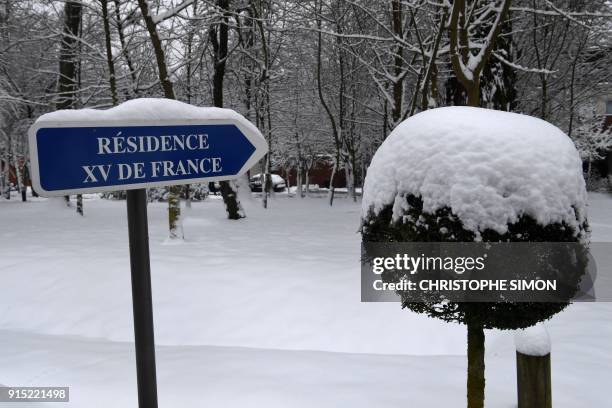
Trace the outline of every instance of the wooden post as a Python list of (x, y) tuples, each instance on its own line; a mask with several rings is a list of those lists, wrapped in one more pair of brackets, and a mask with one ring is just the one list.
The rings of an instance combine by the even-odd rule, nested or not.
[(551, 379), (551, 366), (550, 353), (543, 356), (534, 356), (521, 353), (516, 351), (517, 371), (518, 408), (552, 408)]

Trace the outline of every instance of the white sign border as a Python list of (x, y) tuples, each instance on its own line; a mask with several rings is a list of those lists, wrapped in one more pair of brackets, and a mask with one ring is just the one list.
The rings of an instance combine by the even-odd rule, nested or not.
[[(127, 190), (166, 186), (218, 181), (233, 179), (245, 173), (259, 161), (268, 151), (268, 145), (261, 133), (251, 123), (235, 118), (223, 118), (221, 119), (188, 119), (166, 120), (95, 120), (89, 121), (51, 120), (37, 121), (29, 128), (28, 133), (32, 186), (37, 193), (44, 197), (54, 197), (77, 194)], [(149, 126), (192, 126), (195, 125), (235, 125), (256, 149), (237, 174), (212, 177), (183, 179), (108, 186), (92, 187), (75, 189), (46, 191), (40, 184), (40, 172), (38, 158), (38, 150), (36, 136), (39, 129), (44, 128), (110, 127)]]

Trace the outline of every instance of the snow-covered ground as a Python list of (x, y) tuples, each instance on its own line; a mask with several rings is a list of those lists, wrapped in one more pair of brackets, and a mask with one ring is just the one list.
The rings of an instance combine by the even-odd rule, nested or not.
[[(360, 303), (359, 226), (360, 205), (342, 197), (331, 209), (324, 199), (298, 199), (280, 196), (264, 211), (256, 202), (246, 203), (248, 218), (237, 222), (226, 220), (220, 201), (213, 198), (185, 210), (184, 229), (186, 241), (178, 244), (166, 242), (166, 204), (156, 203), (149, 206), (152, 272), (160, 407), (398, 407), (464, 407), (466, 329), (401, 310), (397, 304)], [(0, 200), (0, 377), (0, 384), (71, 386), (71, 407), (136, 407), (136, 388), (125, 202), (94, 199), (85, 200), (85, 217), (81, 218), (56, 199), (25, 202)], [(609, 403), (607, 387), (612, 379), (612, 303), (576, 304), (547, 323), (552, 342), (553, 394), (555, 407), (606, 407)], [(511, 332), (487, 332), (487, 407), (515, 407), (514, 339)], [(593, 231), (592, 241), (612, 241), (612, 196), (590, 194), (589, 214)], [(599, 263), (600, 274), (611, 270)]]

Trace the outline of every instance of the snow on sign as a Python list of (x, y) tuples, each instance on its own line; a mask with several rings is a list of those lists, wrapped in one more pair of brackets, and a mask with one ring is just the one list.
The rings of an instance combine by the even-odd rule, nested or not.
[[(61, 111), (43, 115), (29, 130), (30, 151), (34, 189), (43, 196), (58, 196), (77, 193), (132, 189), (229, 179), (248, 171), (267, 151), (267, 144), (258, 130), (242, 116), (230, 110), (213, 108), (200, 108), (174, 101), (142, 100), (127, 103), (106, 111), (86, 110)], [(170, 106), (179, 111), (163, 114), (156, 112), (149, 119), (141, 112), (144, 106), (146, 114), (152, 110), (150, 105), (157, 106), (162, 110)], [(126, 113), (133, 110), (141, 113), (132, 119), (125, 119)]]

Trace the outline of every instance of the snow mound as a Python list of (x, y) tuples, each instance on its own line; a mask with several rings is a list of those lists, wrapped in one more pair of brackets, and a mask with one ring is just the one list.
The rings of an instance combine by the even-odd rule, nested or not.
[(551, 350), (550, 336), (544, 324), (540, 323), (531, 327), (515, 331), (515, 345), (517, 351), (523, 354), (533, 356), (543, 356), (549, 354)]
[(516, 222), (521, 215), (529, 215), (542, 225), (565, 222), (578, 232), (585, 219), (587, 196), (580, 157), (572, 141), (560, 129), (542, 120), (520, 114), (469, 107), (445, 107), (422, 112), (406, 120), (396, 127), (374, 155), (365, 180), (362, 207), (364, 219), (371, 211), (375, 215), (388, 205), (393, 205), (393, 218), (396, 222), (406, 211), (406, 195), (412, 194), (423, 198), (423, 212), (432, 213), (447, 205), (462, 221), (465, 228), (476, 233), (490, 229), (502, 234), (507, 232), (507, 224)]
[(61, 110), (45, 114), (39, 117), (36, 122), (65, 122), (92, 121), (153, 121), (208, 120), (234, 120), (239, 121), (244, 125), (250, 127), (252, 131), (261, 136), (259, 130), (241, 115), (230, 109), (211, 107), (198, 107), (175, 100), (160, 98), (140, 98), (127, 101), (117, 106), (104, 110), (93, 109)]

